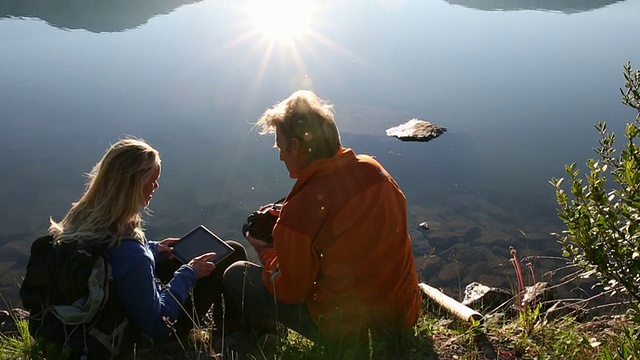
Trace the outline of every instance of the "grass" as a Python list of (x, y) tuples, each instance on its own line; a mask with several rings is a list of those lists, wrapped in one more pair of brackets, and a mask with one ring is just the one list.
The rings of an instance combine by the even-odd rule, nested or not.
[(27, 322), (19, 319), (16, 323), (17, 327), (17, 333), (8, 335), (4, 334), (0, 334), (0, 358), (5, 359), (19, 359), (31, 356), (32, 345), (31, 342)]
[[(366, 344), (340, 343), (315, 343), (290, 330), (279, 342), (272, 341), (251, 348), (251, 353), (240, 358), (235, 353), (224, 357), (216, 355), (220, 350), (213, 346), (215, 336), (204, 325), (199, 326), (187, 343), (180, 343), (176, 352), (189, 359), (221, 358), (225, 360), (238, 359), (272, 360), (397, 359), (417, 360), (442, 359), (470, 360), (475, 359), (530, 359), (627, 360), (640, 359), (640, 314), (623, 314), (624, 308), (603, 306), (601, 302), (587, 311), (610, 311), (610, 314), (583, 321), (584, 308), (593, 301), (595, 297), (571, 303), (571, 299), (557, 300), (544, 300), (536, 296), (527, 296), (529, 289), (525, 285), (525, 277), (515, 250), (511, 249), (511, 259), (516, 277), (512, 300), (498, 308), (484, 313), (483, 322), (461, 320), (447, 312), (426, 296), (421, 317), (415, 326), (399, 336), (377, 338), (370, 336)], [(32, 341), (26, 321), (13, 316), (17, 328), (13, 333), (0, 334), (0, 359), (64, 359), (65, 356)], [(572, 312), (566, 312), (561, 316), (554, 316), (550, 304), (567, 304)], [(534, 290), (537, 286), (533, 269), (528, 260), (524, 259), (526, 272)], [(575, 272), (572, 279), (577, 279), (583, 274)], [(568, 280), (562, 284), (572, 283)]]
[[(401, 336), (391, 339), (370, 339), (369, 343), (360, 345), (348, 344), (322, 344), (314, 343), (291, 331), (275, 350), (254, 349), (249, 359), (330, 359), (457, 359), (461, 360), (482, 359), (578, 359), (582, 360), (597, 359), (640, 359), (640, 328), (633, 318), (622, 316), (605, 317), (581, 323), (568, 315), (554, 320), (546, 320), (536, 309), (523, 312), (513, 319), (489, 318), (483, 323), (466, 323), (451, 317), (438, 309), (426, 307), (416, 326)], [(35, 359), (44, 358), (45, 351), (32, 343), (25, 320), (17, 320), (17, 332), (0, 336), (0, 359)]]
[(450, 359), (468, 360), (477, 359), (577, 359), (581, 360), (598, 359), (640, 359), (640, 345), (639, 328), (632, 318), (620, 317), (606, 317), (586, 322), (580, 322), (569, 316), (550, 321), (545, 320), (537, 311), (530, 311), (510, 320), (490, 319), (484, 323), (464, 323), (436, 310), (436, 313), (426, 309), (415, 327), (402, 336), (391, 339), (370, 339), (369, 343), (360, 345), (350, 344), (324, 344), (314, 343), (291, 331), (274, 354), (256, 349), (248, 359), (314, 360), (327, 359), (405, 359), (409, 360)]

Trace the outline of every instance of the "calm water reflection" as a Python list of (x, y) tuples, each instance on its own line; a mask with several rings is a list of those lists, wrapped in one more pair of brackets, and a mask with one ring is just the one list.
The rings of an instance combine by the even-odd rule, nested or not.
[[(268, 12), (251, 7), (251, 2), (181, 1), (114, 2), (109, 10), (84, 2), (47, 3), (10, 0), (0, 4), (0, 272), (0, 291), (11, 301), (17, 300), (17, 287), (32, 239), (46, 231), (49, 216), (59, 219), (82, 192), (84, 176), (109, 144), (126, 134), (143, 137), (163, 153), (163, 175), (151, 206), (154, 212), (147, 225), (150, 237), (181, 235), (201, 222), (226, 238), (239, 239), (244, 216), (260, 204), (282, 197), (293, 184), (271, 147), (274, 139), (257, 136), (251, 125), (265, 109), (299, 88), (311, 88), (335, 104), (344, 145), (377, 157), (396, 178), (407, 194), (409, 223), (422, 280), (456, 295), (458, 286), (477, 280), (494, 285), (508, 285), (511, 269), (508, 260), (508, 246), (515, 246), (521, 254), (558, 254), (558, 247), (550, 232), (561, 230), (549, 178), (563, 175), (564, 164), (593, 157), (597, 136), (592, 124), (605, 119), (618, 133), (634, 114), (621, 105), (618, 88), (623, 85), (622, 64), (629, 60), (640, 67), (640, 50), (623, 37), (637, 27), (638, 2), (582, 1), (579, 6), (562, 7), (560, 2), (549, 2), (548, 11), (481, 11), (507, 8), (496, 1), (473, 2), (475, 9), (460, 1), (325, 2), (312, 14), (311, 31), (290, 45), (265, 36), (271, 29), (255, 18)], [(430, 143), (404, 143), (385, 136), (384, 130), (414, 117), (430, 120), (448, 128), (448, 132)], [(512, 9), (532, 9), (527, 2), (510, 2)], [(535, 263), (539, 273), (558, 264)], [(431, 224), (427, 232), (416, 227), (422, 220)], [(426, 262), (425, 258), (435, 247), (435, 256)]]
[(622, 1), (620, 0), (530, 0), (446, 0), (448, 3), (460, 5), (467, 7), (481, 10), (496, 11), (529, 10), (557, 11), (569, 14), (573, 13), (589, 11)]
[(134, 2), (125, 0), (99, 1), (64, 1), (56, 0), (48, 1), (26, 0), (4, 0), (0, 6), (0, 17), (17, 18), (38, 18), (55, 27), (63, 29), (82, 29), (94, 32), (116, 32), (136, 28), (146, 23), (152, 18), (156, 16), (170, 13), (182, 5), (197, 2), (202, 0), (140, 0)]

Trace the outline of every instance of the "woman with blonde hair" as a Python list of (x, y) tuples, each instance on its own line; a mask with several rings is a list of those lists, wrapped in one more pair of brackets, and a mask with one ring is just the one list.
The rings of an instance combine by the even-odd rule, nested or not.
[(126, 235), (140, 241), (144, 240), (143, 223), (140, 214), (140, 207), (146, 207), (149, 203), (154, 190), (159, 186), (158, 181), (161, 170), (161, 161), (159, 152), (141, 139), (126, 138), (112, 145), (88, 175), (89, 179), (86, 191), (72, 207), (62, 221), (56, 222), (51, 219), (50, 231), (57, 242), (84, 242), (98, 239), (105, 242), (110, 248), (119, 245), (121, 238)]
[[(172, 257), (172, 245), (178, 238), (167, 238), (161, 241), (149, 241), (145, 236), (141, 212), (147, 209), (154, 192), (159, 186), (158, 182), (161, 172), (161, 159), (158, 151), (141, 139), (125, 138), (110, 146), (90, 173), (86, 191), (60, 222), (50, 221), (49, 231), (53, 236), (55, 243), (73, 243), (84, 244), (96, 242), (107, 248), (107, 259), (111, 269), (117, 298), (130, 322), (145, 334), (156, 340), (169, 340), (174, 332), (182, 338), (194, 324), (191, 311), (202, 318), (213, 303), (215, 308), (221, 308), (222, 274), (228, 265), (239, 259), (246, 259), (246, 252), (238, 242), (227, 241), (236, 251), (216, 266), (211, 260), (216, 254), (208, 253), (194, 258), (186, 264), (180, 263)], [(156, 280), (158, 274), (156, 263), (168, 274), (161, 285)], [(193, 299), (188, 300), (193, 288)], [(214, 309), (214, 314), (223, 312)]]

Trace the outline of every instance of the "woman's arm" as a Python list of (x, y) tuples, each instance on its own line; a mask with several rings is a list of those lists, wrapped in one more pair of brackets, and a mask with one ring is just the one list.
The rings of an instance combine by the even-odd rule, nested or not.
[(195, 284), (198, 277), (197, 273), (191, 266), (183, 265), (174, 273), (174, 277), (166, 286), (162, 286), (156, 281), (154, 256), (150, 250), (136, 241), (123, 241), (119, 247), (110, 251), (109, 260), (116, 286), (116, 293), (128, 317), (146, 333), (156, 339), (168, 339), (172, 331), (167, 321), (175, 321), (189, 295), (189, 291)]

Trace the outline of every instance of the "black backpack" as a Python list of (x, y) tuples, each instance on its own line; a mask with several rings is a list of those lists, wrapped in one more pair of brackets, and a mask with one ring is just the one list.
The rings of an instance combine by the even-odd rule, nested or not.
[(106, 258), (106, 249), (101, 245), (54, 244), (52, 235), (41, 237), (34, 241), (23, 282), (20, 289), (20, 297), (24, 306), (29, 312), (29, 332), (39, 342), (44, 341), (45, 346), (55, 345), (58, 351), (69, 354), (70, 359), (112, 359), (130, 351), (133, 346), (131, 334), (135, 333), (135, 329), (130, 325), (113, 291), (110, 268)]

